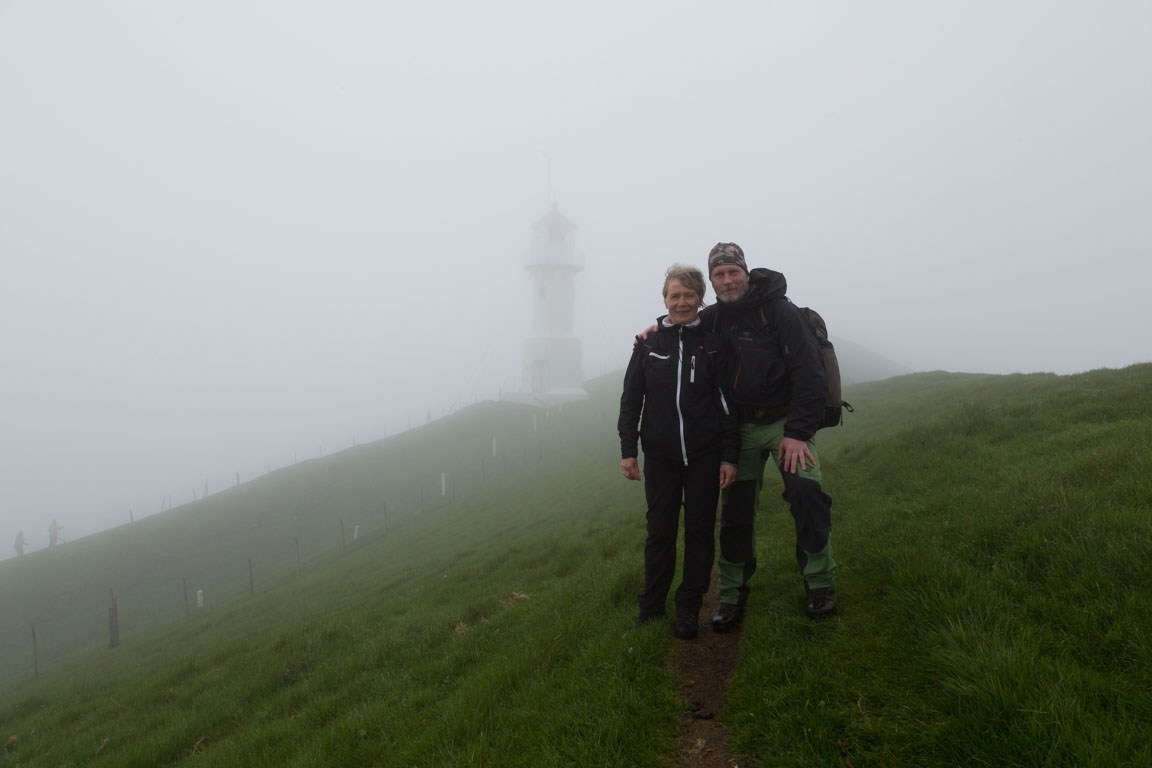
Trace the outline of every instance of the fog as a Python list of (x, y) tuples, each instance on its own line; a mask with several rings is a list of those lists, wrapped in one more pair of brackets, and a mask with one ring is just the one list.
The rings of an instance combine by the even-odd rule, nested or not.
[(1145, 2), (603, 3), (450, 3), (92, 0), (0, 0), (0, 534), (3, 557), (21, 528), (32, 552), (47, 545), (47, 524), (57, 517), (67, 540), (155, 513), (283, 466), (376, 439), (520, 388), (522, 339), (530, 332), (530, 279), (523, 268), (531, 225), (555, 204), (575, 225), (586, 268), (577, 278), (576, 322), (589, 379), (624, 365), (633, 334), (661, 313), (662, 270), (675, 260), (700, 265), (717, 240), (740, 242), (751, 264), (784, 271), (796, 302), (819, 308), (834, 334), (917, 370), (1070, 373), (1152, 359), (1152, 258), (1152, 6)]

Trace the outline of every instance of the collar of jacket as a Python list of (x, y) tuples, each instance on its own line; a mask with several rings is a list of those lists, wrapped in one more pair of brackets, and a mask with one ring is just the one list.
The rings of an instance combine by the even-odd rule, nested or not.
[(694, 328), (700, 325), (701, 319), (698, 314), (691, 322), (683, 324), (676, 324), (669, 321), (669, 316), (661, 316), (658, 320), (659, 325), (664, 328), (674, 328), (680, 325), (686, 328)]

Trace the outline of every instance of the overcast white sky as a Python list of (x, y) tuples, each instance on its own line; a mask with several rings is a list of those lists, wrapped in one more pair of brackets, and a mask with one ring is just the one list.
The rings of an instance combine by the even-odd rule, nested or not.
[(20, 528), (38, 550), (55, 516), (69, 539), (158, 511), (170, 495), (175, 505), (279, 466), (371, 440), (519, 384), (521, 341), (530, 318), (523, 262), (531, 224), (556, 201), (575, 224), (588, 267), (578, 278), (577, 318), (589, 377), (624, 365), (632, 334), (660, 314), (662, 269), (675, 260), (699, 264), (719, 239), (741, 242), (752, 265), (783, 270), (796, 302), (818, 307), (834, 333), (919, 370), (1073, 372), (1152, 360), (1152, 148), (1152, 3), (1137, 1), (574, 3), (209, 0), (0, 0), (0, 533), (2, 557)]

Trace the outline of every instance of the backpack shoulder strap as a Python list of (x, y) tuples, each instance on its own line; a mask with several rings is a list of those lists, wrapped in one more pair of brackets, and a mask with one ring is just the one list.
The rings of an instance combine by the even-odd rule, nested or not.
[(764, 303), (760, 304), (758, 308), (762, 327), (774, 333), (775, 329), (775, 322), (769, 318), (766, 308), (767, 307), (781, 301), (791, 303), (790, 299), (785, 296), (783, 296)]

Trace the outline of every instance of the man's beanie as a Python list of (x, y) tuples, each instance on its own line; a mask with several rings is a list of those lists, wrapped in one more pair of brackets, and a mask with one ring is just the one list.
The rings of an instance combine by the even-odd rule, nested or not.
[(726, 264), (733, 264), (748, 272), (743, 251), (740, 246), (734, 243), (717, 243), (711, 250), (708, 257), (708, 271), (710, 276), (712, 271), (718, 266)]

